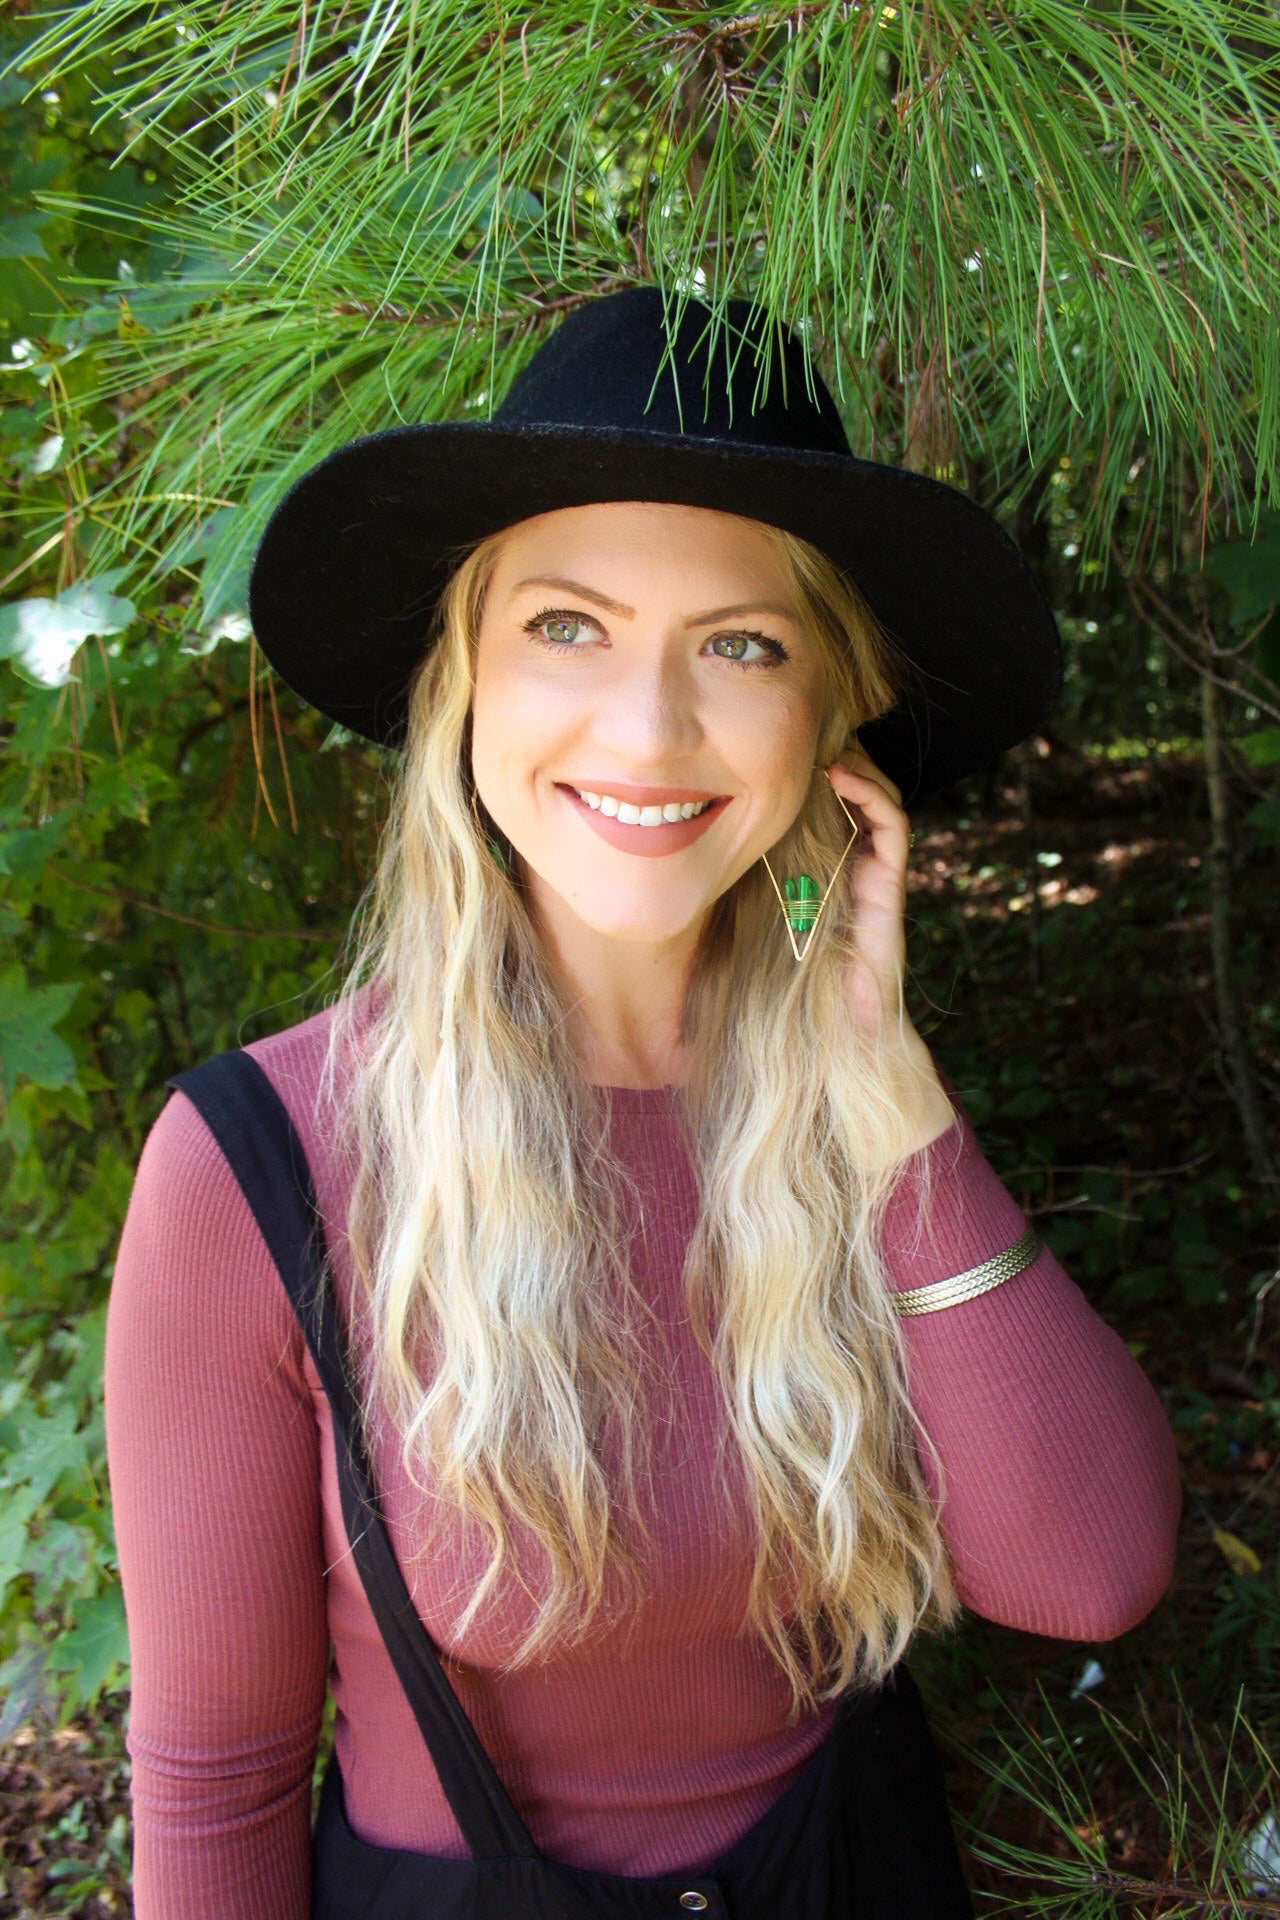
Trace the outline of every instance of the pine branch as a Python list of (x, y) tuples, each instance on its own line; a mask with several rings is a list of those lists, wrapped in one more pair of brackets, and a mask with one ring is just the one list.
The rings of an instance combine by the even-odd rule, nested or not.
[(220, 527), (213, 579), (242, 566), (272, 501), (290, 478), (345, 438), (405, 419), (453, 419), (493, 406), (559, 315), (583, 299), (641, 276), (711, 307), (714, 345), (731, 296), (753, 299), (817, 342), (855, 449), (948, 478), (980, 456), (1001, 498), (1028, 472), (1096, 459), (1096, 485), (1080, 538), (1081, 566), (1110, 561), (1110, 530), (1124, 498), (1159, 522), (1179, 458), (1197, 463), (1200, 519), (1245, 517), (1237, 449), (1253, 443), (1255, 492), (1277, 502), (1280, 351), (1271, 292), (1280, 281), (1280, 153), (1275, 134), (1280, 17), (1230, 0), (1098, 0), (1086, 9), (1037, 0), (1011, 10), (970, 0), (914, 0), (896, 9), (829, 0), (731, 14), (699, 4), (582, 12), (555, 5), (492, 26), (433, 0), (328, 11), (283, 0), (204, 0), (143, 19), (129, 0), (87, 0), (52, 14), (18, 58), (29, 86), (48, 86), (111, 47), (111, 75), (93, 111), (124, 116), (127, 151), (163, 141), (180, 183), (176, 201), (143, 210), (38, 193), (39, 205), (118, 230), (128, 220), (164, 267), (139, 284), (87, 283), (86, 324), (119, 313), (122, 337), (101, 347), (101, 399), (141, 394), (129, 430), (137, 455), (93, 504), (110, 512), (125, 557), (153, 547), (152, 573), (174, 565), (209, 519), (202, 498), (240, 500)]

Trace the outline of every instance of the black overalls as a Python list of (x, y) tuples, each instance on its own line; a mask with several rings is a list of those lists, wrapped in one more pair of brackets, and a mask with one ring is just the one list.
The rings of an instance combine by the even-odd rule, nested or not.
[(327, 1765), (312, 1852), (312, 1920), (674, 1920), (693, 1912), (718, 1920), (974, 1920), (947, 1806), (942, 1763), (916, 1684), (902, 1661), (872, 1695), (844, 1695), (828, 1734), (778, 1801), (740, 1839), (704, 1870), (639, 1877), (578, 1868), (546, 1857), (535, 1845), (467, 1718), (413, 1606), (380, 1515), (359, 1427), (347, 1348), (333, 1306), (323, 1229), (302, 1144), (269, 1078), (251, 1055), (234, 1048), (167, 1079), (201, 1111), (242, 1188), (293, 1305), (332, 1409), (344, 1522), (369, 1602), (472, 1858), (455, 1860), (372, 1844), (357, 1837), (347, 1823), (336, 1751)]

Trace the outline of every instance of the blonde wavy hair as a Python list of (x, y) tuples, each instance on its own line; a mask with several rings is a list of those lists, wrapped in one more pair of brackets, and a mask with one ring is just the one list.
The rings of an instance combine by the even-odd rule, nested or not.
[[(586, 1631), (616, 1575), (619, 1622), (636, 1611), (647, 1526), (635, 1490), (647, 1439), (637, 1414), (648, 1309), (628, 1272), (621, 1198), (635, 1186), (609, 1150), (608, 1091), (586, 1082), (568, 1036), (567, 1005), (526, 909), (518, 851), (505, 873), (485, 843), (495, 831), (471, 778), (471, 707), (477, 633), (505, 528), (458, 555), (409, 694), (406, 741), (374, 872), (351, 921), (323, 1079), (355, 1166), (347, 1233), (365, 1306), (365, 1437), (372, 1402), (392, 1418), (409, 1480), (487, 1531), (492, 1558), (452, 1628), (464, 1634), (506, 1565), (540, 1608), (507, 1671)], [(941, 1459), (908, 1402), (901, 1331), (879, 1245), (884, 1206), (913, 1150), (893, 1020), (869, 1038), (851, 1022), (845, 983), (856, 932), (848, 876), (855, 842), (804, 965), (797, 968), (762, 860), (714, 902), (695, 957), (680, 1035), (692, 1065), (675, 1110), (698, 1182), (700, 1216), (687, 1248), (683, 1282), (691, 1324), (722, 1388), (727, 1435), (737, 1446), (757, 1543), (746, 1627), (761, 1635), (792, 1685), (792, 1718), (849, 1688), (879, 1684), (918, 1630), (950, 1627), (961, 1612), (938, 1522), (914, 1449), (917, 1429), (943, 1480)], [(848, 746), (855, 726), (893, 706), (909, 668), (851, 581), (810, 543), (763, 523), (825, 669), (826, 692), (815, 763), (825, 767)], [(808, 804), (769, 855), (775, 871), (831, 876), (851, 828), (827, 780), (815, 779)], [(513, 1547), (516, 1525), (541, 1546), (549, 1576), (536, 1590)], [(600, 1457), (611, 1421), (623, 1472), (610, 1486)]]

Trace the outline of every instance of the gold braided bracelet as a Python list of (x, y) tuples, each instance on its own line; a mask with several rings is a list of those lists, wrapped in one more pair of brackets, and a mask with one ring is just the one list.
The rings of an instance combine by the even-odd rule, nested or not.
[(980, 1264), (951, 1277), (897, 1293), (892, 1297), (898, 1314), (909, 1315), (932, 1312), (954, 1305), (991, 1289), (1020, 1272), (1034, 1260), (1043, 1243), (1029, 1224), (1025, 1231), (1012, 1246)]

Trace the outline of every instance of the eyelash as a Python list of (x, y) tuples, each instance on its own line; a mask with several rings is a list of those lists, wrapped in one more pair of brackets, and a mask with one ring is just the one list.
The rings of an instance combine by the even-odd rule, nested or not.
[[(546, 608), (537, 613), (522, 625), (522, 630), (548, 648), (562, 652), (582, 650), (580, 643), (542, 639), (538, 630), (552, 620), (572, 620), (588, 626), (600, 627), (597, 621), (574, 610), (559, 608)], [(760, 668), (772, 669), (790, 657), (784, 646), (770, 636), (755, 630), (736, 630), (731, 637), (743, 637), (755, 641), (773, 655), (772, 659), (760, 661), (734, 660), (724, 656), (716, 656), (727, 664), (745, 669)]]

